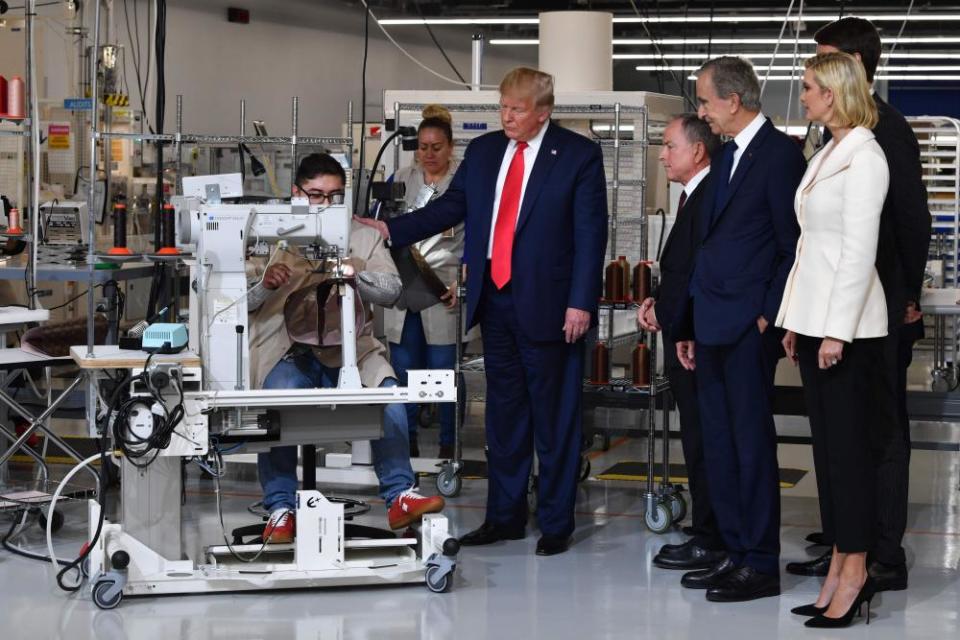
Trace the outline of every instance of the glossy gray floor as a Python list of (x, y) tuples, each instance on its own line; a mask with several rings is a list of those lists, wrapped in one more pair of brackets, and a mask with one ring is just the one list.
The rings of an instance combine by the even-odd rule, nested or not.
[[(871, 625), (822, 634), (806, 629), (789, 608), (814, 601), (819, 581), (783, 575), (783, 597), (744, 604), (709, 604), (702, 595), (679, 587), (680, 574), (651, 568), (651, 558), (662, 543), (683, 538), (678, 532), (659, 537), (644, 530), (641, 484), (587, 480), (580, 493), (575, 544), (568, 553), (547, 559), (534, 556), (535, 530), (525, 540), (463, 550), (453, 592), (435, 595), (420, 586), (127, 599), (114, 611), (98, 611), (86, 595), (69, 596), (56, 588), (50, 567), (0, 551), (0, 638), (122, 639), (140, 638), (340, 640), (350, 638), (432, 639), (465, 638), (693, 638), (702, 639), (860, 637), (883, 638), (960, 638), (960, 464), (957, 453), (920, 451), (914, 455), (910, 530), (906, 540), (911, 568), (909, 591), (878, 596)], [(813, 473), (783, 495), (783, 560), (808, 558), (802, 537), (818, 525)], [(220, 538), (210, 483), (191, 472), (184, 528), (190, 545), (213, 544)], [(485, 482), (466, 481), (461, 496), (449, 502), (447, 511), (457, 532), (467, 531), (482, 522)], [(244, 509), (258, 497), (255, 483), (235, 480), (228, 485), (227, 528), (252, 521)], [(643, 459), (644, 441), (616, 439), (612, 450), (592, 460), (595, 474), (618, 460)], [(74, 553), (82, 537), (83, 512), (78, 504), (67, 507), (68, 523), (58, 537), (61, 554)], [(809, 447), (788, 444), (780, 448), (781, 465), (810, 469)], [(382, 502), (364, 519), (373, 524), (384, 524)], [(38, 528), (31, 531), (26, 541), (39, 550), (42, 543)]]

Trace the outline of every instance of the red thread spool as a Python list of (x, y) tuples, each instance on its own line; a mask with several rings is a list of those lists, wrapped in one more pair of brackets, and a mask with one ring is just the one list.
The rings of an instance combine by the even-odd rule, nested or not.
[(634, 267), (632, 281), (633, 301), (640, 302), (651, 296), (652, 282), (652, 269), (651, 271), (652, 262), (648, 261), (641, 261)]

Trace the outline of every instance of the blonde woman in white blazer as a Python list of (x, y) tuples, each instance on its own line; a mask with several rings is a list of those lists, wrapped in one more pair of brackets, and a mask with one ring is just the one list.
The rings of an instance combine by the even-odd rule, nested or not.
[(869, 372), (882, 364), (882, 339), (887, 333), (887, 313), (884, 293), (875, 266), (881, 212), (890, 179), (884, 154), (871, 131), (879, 117), (861, 63), (846, 53), (825, 53), (807, 60), (800, 99), (809, 120), (824, 123), (833, 137), (811, 160), (796, 195), (795, 206), (801, 231), (794, 264), (787, 281), (776, 324), (788, 330), (783, 342), (788, 356), (799, 364), (813, 439), (815, 467), (821, 498), (821, 517), (825, 532), (832, 532), (835, 543), (829, 572), (815, 604), (794, 608), (794, 613), (811, 616), (806, 626), (836, 627), (849, 625), (864, 603), (868, 609), (875, 589), (866, 569), (866, 556), (873, 546), (876, 527), (875, 494), (876, 467), (870, 443), (876, 439), (868, 413), (872, 394)]

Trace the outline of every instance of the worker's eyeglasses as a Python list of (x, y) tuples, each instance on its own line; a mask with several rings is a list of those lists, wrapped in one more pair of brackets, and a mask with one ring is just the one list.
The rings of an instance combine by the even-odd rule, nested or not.
[(307, 197), (312, 204), (316, 204), (339, 205), (344, 203), (345, 193), (343, 190), (339, 190), (328, 192), (317, 190), (307, 190), (298, 186), (301, 194)]

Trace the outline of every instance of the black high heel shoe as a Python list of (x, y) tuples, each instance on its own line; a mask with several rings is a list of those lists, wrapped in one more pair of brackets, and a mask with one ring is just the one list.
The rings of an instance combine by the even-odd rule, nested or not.
[(861, 616), (864, 603), (867, 609), (866, 618), (866, 624), (869, 624), (870, 618), (870, 610), (871, 602), (876, 592), (875, 584), (872, 578), (868, 577), (848, 610), (842, 617), (838, 618), (828, 617), (824, 614), (820, 614), (805, 622), (805, 626), (813, 628), (840, 628), (849, 626), (852, 622), (855, 616)]
[(818, 607), (814, 604), (808, 604), (791, 609), (791, 613), (802, 616), (814, 617), (825, 613), (829, 605), (824, 607)]

